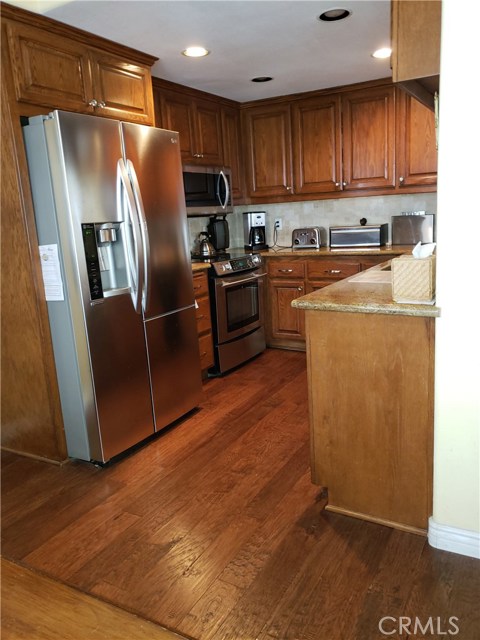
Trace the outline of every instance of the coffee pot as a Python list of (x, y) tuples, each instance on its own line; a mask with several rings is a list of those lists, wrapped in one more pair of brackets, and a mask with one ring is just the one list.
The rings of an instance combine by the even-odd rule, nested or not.
[(244, 231), (245, 249), (251, 251), (256, 251), (268, 249), (266, 237), (265, 212), (247, 212), (243, 214), (244, 216)]

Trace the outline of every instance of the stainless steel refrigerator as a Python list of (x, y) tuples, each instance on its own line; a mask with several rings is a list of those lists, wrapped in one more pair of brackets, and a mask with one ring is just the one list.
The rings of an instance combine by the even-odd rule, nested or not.
[[(174, 132), (92, 116), (56, 111), (48, 115), (30, 118), (24, 134), (41, 256), (53, 267), (53, 294), (47, 302), (68, 452), (71, 457), (103, 463), (175, 421), (198, 405), (201, 394), (201, 377), (193, 287), (178, 135)], [(58, 252), (59, 276), (55, 281), (55, 257)]]

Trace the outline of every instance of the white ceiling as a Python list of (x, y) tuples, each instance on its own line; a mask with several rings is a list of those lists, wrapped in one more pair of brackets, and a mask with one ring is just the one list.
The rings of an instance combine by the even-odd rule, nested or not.
[[(152, 68), (153, 75), (241, 102), (371, 80), (391, 76), (390, 61), (371, 58), (373, 50), (390, 44), (390, 0), (240, 0), (66, 0), (37, 0), (22, 2), (7, 0), (12, 3), (156, 56), (160, 59)], [(316, 19), (325, 10), (339, 7), (351, 10), (351, 15), (343, 21), (326, 23)], [(202, 45), (212, 52), (203, 59), (188, 59), (179, 53), (188, 45)], [(257, 76), (273, 76), (273, 81), (266, 83), (252, 83), (251, 79)]]

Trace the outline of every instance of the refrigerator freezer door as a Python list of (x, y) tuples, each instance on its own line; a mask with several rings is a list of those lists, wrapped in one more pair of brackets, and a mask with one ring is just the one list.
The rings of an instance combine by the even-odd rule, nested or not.
[(145, 322), (147, 342), (150, 361), (151, 379), (156, 431), (160, 430), (179, 418), (199, 404), (201, 397), (201, 383), (198, 340), (196, 328), (195, 308), (187, 309)]
[(157, 317), (194, 304), (193, 285), (188, 240), (188, 234), (178, 133), (129, 123), (122, 123), (125, 161), (132, 168), (132, 184), (143, 209), (144, 223), (144, 236), (147, 243), (146, 252), (149, 256), (149, 262), (146, 266), (145, 275), (149, 290), (144, 296), (144, 314), (146, 319)]
[(92, 450), (92, 459), (106, 461), (153, 434), (154, 430), (146, 349), (141, 317), (134, 312), (129, 295), (111, 297), (102, 304), (95, 305), (90, 309), (87, 318), (91, 364), (96, 402), (96, 407), (100, 429), (101, 458), (98, 451)]

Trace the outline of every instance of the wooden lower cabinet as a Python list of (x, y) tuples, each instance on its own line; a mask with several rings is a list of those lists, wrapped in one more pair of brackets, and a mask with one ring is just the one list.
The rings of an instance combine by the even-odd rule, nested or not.
[(305, 350), (305, 327), (303, 311), (291, 307), (291, 302), (297, 298), (346, 278), (353, 276), (362, 271), (399, 255), (395, 254), (370, 256), (357, 255), (353, 256), (339, 256), (331, 257), (327, 255), (308, 258), (304, 256), (284, 258), (266, 258), (268, 275), (266, 336), (267, 346), (272, 347), (301, 350)]
[(208, 369), (213, 366), (214, 362), (210, 303), (207, 276), (205, 272), (196, 272), (193, 276), (195, 300), (197, 305), (196, 312), (197, 328), (199, 340), (200, 357), (202, 374), (205, 378)]
[(304, 320), (304, 313), (292, 307), (291, 302), (306, 293), (305, 284), (305, 260), (297, 260), (280, 259), (276, 260), (268, 260), (267, 265), (268, 282), (267, 293), (268, 297), (267, 304), (267, 345), (287, 348), (300, 349), (304, 348), (305, 341)]

